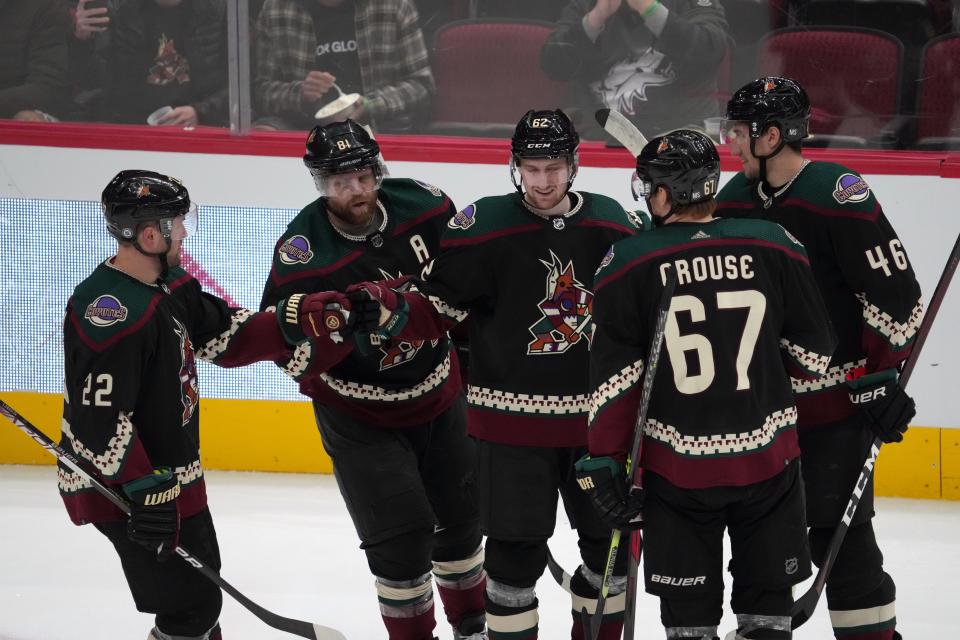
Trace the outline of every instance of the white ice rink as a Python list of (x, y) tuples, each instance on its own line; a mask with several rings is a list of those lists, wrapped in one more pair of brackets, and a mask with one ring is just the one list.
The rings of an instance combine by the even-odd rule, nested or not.
[[(207, 477), (209, 495), (222, 551), (224, 577), (254, 601), (279, 614), (337, 627), (351, 640), (385, 639), (371, 577), (332, 476), (210, 472)], [(69, 522), (57, 492), (53, 467), (0, 466), (0, 640), (144, 640), (152, 619), (135, 611), (112, 547), (93, 527), (75, 527)], [(879, 499), (875, 523), (889, 570), (898, 584), (897, 617), (905, 640), (932, 640), (959, 638), (957, 611), (960, 603), (960, 502)], [(569, 638), (569, 599), (547, 574), (539, 583), (541, 639)], [(277, 639), (294, 637), (270, 629), (226, 595), (221, 621), (225, 640)], [(656, 599), (641, 593), (638, 602), (638, 640), (663, 639)], [(570, 570), (576, 566), (575, 538), (562, 517), (551, 546), (561, 563)], [(794, 634), (795, 639), (832, 638), (824, 601), (812, 620)], [(438, 637), (447, 640), (451, 635), (438, 609)], [(721, 636), (735, 626), (729, 612), (722, 621)]]

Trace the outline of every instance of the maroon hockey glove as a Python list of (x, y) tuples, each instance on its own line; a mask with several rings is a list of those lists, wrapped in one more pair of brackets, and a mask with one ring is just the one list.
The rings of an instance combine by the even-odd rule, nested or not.
[(295, 294), (278, 302), (276, 309), (277, 319), (286, 342), (291, 345), (297, 345), (309, 339), (331, 336), (335, 343), (343, 340), (341, 332), (351, 329), (351, 306), (347, 297), (338, 292), (329, 291), (310, 294)]
[[(394, 337), (398, 335), (406, 323), (408, 315), (408, 307), (402, 296), (383, 282), (363, 282), (352, 285), (347, 288), (347, 296), (355, 313), (355, 330), (359, 333), (375, 333), (385, 339)], [(388, 315), (385, 321), (381, 324), (382, 309), (386, 311)]]
[(898, 384), (896, 370), (890, 369), (847, 381), (851, 403), (858, 406), (868, 425), (879, 439), (886, 443), (899, 442), (903, 440), (903, 433), (907, 430), (909, 422), (916, 414), (915, 402)]
[(613, 458), (584, 456), (576, 464), (577, 481), (581, 489), (587, 493), (595, 510), (603, 522), (614, 529), (629, 530), (642, 528), (642, 519), (643, 493), (642, 489), (636, 488), (627, 493), (625, 485), (626, 475), (624, 467)]
[(180, 484), (175, 474), (168, 468), (156, 469), (152, 474), (124, 484), (123, 491), (130, 500), (130, 516), (127, 527), (127, 532), (129, 539), (155, 553), (160, 561), (164, 561), (172, 554), (179, 541), (180, 519), (178, 500), (180, 493)]

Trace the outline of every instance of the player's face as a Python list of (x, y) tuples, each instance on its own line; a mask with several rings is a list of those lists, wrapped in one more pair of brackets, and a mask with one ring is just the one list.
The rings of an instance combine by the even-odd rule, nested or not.
[(172, 267), (179, 266), (181, 262), (181, 250), (183, 241), (189, 234), (185, 222), (185, 215), (180, 215), (173, 219), (173, 223), (171, 233), (170, 247), (167, 253), (167, 264)]
[(540, 209), (549, 209), (557, 205), (566, 194), (571, 171), (570, 163), (564, 158), (554, 159), (522, 159), (519, 169), (520, 176), (526, 199), (532, 205)]
[(729, 144), (731, 154), (740, 160), (742, 164), (742, 170), (748, 179), (756, 179), (759, 175), (759, 161), (751, 151), (749, 129), (747, 123), (736, 121), (725, 123), (723, 132), (725, 141)]
[(367, 223), (374, 213), (377, 199), (377, 190), (380, 184), (372, 167), (368, 167), (357, 171), (331, 175), (323, 178), (322, 191), (327, 199), (327, 209), (335, 216), (348, 225), (359, 225)]

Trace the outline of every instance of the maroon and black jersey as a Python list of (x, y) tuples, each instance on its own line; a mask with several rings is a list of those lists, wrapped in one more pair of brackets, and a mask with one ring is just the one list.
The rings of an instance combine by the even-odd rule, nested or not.
[(801, 426), (833, 423), (857, 414), (858, 410), (849, 400), (845, 382), (848, 378), (895, 367), (909, 355), (923, 315), (920, 288), (905, 250), (868, 185), (858, 174), (840, 165), (826, 162), (810, 162), (788, 188), (771, 201), (769, 185), (749, 181), (740, 172), (720, 191), (718, 216), (763, 218), (780, 224), (801, 241), (807, 250), (816, 281), (825, 302), (839, 341), (825, 376), (815, 381), (796, 380), (794, 384)]
[(777, 475), (798, 455), (797, 416), (789, 375), (814, 379), (825, 371), (836, 340), (802, 245), (780, 227), (764, 221), (716, 220), (705, 223), (673, 223), (613, 245), (596, 277), (594, 307), (596, 329), (590, 356), (591, 389), (589, 447), (592, 456), (628, 457), (638, 416), (641, 383), (668, 271), (677, 273), (677, 284), (671, 302), (645, 424), (640, 466), (665, 478), (676, 486), (693, 489), (754, 484)]
[[(263, 294), (261, 308), (271, 308), (281, 299), (297, 292), (343, 291), (352, 284), (365, 281), (393, 280), (405, 276), (419, 276), (438, 252), (441, 231), (456, 210), (449, 198), (437, 187), (410, 179), (385, 179), (379, 189), (378, 204), (384, 217), (384, 227), (366, 237), (350, 238), (339, 232), (330, 222), (323, 197), (306, 206), (294, 219), (276, 245), (272, 269)], [(423, 340), (394, 339), (356, 349), (352, 339), (337, 348), (342, 358), (331, 366), (325, 350), (324, 366), (319, 366), (313, 354), (317, 343), (306, 343), (279, 365), (299, 383), (301, 392), (322, 404), (334, 407), (361, 421), (384, 427), (406, 427), (427, 422), (449, 407), (460, 391), (460, 379), (455, 352), (450, 347), (446, 334)]]
[[(228, 306), (223, 300), (202, 291), (199, 282), (181, 268), (172, 268), (165, 280), (151, 286), (122, 272), (106, 261), (76, 288), (68, 303), (64, 325), (64, 362), (65, 380), (61, 446), (81, 461), (105, 485), (115, 487), (152, 473), (155, 468), (168, 467), (176, 473), (181, 485), (180, 509), (182, 518), (197, 514), (207, 503), (199, 450), (199, 395), (195, 357), (226, 367), (279, 358), (288, 351), (273, 313), (257, 313)], [(77, 524), (126, 519), (124, 514), (96, 491), (84, 477), (59, 464), (59, 489), (72, 521)]]
[(612, 199), (591, 193), (570, 192), (571, 210), (566, 216), (548, 220), (527, 209), (518, 193), (481, 199), (460, 211), (449, 223), (440, 245), (441, 250), (417, 292), (404, 294), (411, 310), (403, 335), (421, 338), (436, 336), (462, 320), (468, 327), (470, 351), (467, 401), (470, 433), (479, 438), (504, 444), (553, 447), (583, 446), (586, 442), (586, 420), (588, 408), (588, 354), (593, 334), (593, 275), (611, 244), (649, 225), (649, 218), (627, 212)]

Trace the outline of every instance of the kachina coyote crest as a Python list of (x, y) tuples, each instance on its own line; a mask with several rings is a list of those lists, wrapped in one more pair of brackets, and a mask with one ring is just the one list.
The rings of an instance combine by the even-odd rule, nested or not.
[(179, 371), (179, 377), (181, 388), (181, 401), (183, 405), (182, 424), (187, 425), (190, 421), (199, 404), (199, 394), (197, 376), (193, 347), (186, 327), (174, 318), (174, 331), (180, 340), (181, 360), (181, 367)]
[(592, 306), (593, 294), (587, 289), (576, 278), (572, 260), (564, 264), (551, 250), (550, 261), (539, 260), (547, 268), (546, 289), (545, 297), (538, 305), (543, 316), (528, 329), (535, 338), (528, 343), (527, 355), (533, 355), (562, 353), (585, 338), (588, 348), (593, 335)]
[[(377, 345), (383, 355), (380, 360), (379, 370), (382, 371), (401, 365), (412, 360), (417, 354), (426, 341), (424, 340), (391, 340), (393, 339), (377, 343)], [(380, 272), (384, 280), (392, 280), (400, 278), (400, 274), (392, 274), (380, 268)], [(430, 340), (431, 343), (435, 348), (439, 340)]]

